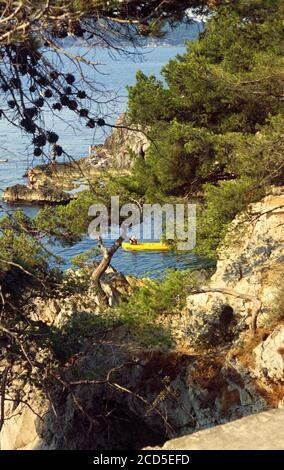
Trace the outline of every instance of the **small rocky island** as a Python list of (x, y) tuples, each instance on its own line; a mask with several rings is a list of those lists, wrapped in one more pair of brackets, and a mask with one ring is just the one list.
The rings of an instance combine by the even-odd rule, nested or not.
[[(63, 162), (57, 162), (39, 165), (32, 169), (34, 181), (33, 186), (19, 184), (6, 188), (2, 196), (4, 201), (11, 204), (19, 203), (26, 204), (63, 204), (68, 202), (76, 197), (76, 193), (71, 191), (77, 188), (82, 184), (88, 185), (90, 179), (98, 178), (103, 170), (114, 171), (129, 171), (134, 161), (133, 156), (137, 155), (142, 157), (149, 146), (149, 143), (144, 133), (139, 127), (132, 131), (125, 112), (118, 119), (115, 127), (112, 133), (106, 140), (104, 144), (93, 147), (89, 157)], [(28, 172), (23, 176), (28, 177)]]
[(11, 187), (6, 188), (2, 196), (4, 201), (11, 204), (20, 204), (35, 205), (42, 204), (61, 204), (68, 203), (72, 199), (72, 195), (68, 195), (67, 193), (63, 191), (58, 188), (46, 185), (47, 186), (40, 186), (31, 189), (24, 185), (17, 184)]

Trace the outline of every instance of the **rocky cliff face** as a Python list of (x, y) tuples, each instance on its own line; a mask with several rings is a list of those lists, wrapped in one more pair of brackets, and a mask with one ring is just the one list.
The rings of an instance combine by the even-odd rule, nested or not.
[(132, 125), (126, 113), (124, 113), (117, 119), (116, 126), (111, 135), (107, 138), (103, 147), (106, 153), (105, 155), (108, 165), (113, 168), (124, 169), (130, 169), (132, 166), (137, 156), (143, 159), (145, 158), (145, 153), (149, 147), (150, 143), (145, 134), (146, 130), (143, 130), (140, 126)]
[[(284, 199), (284, 188), (278, 188), (258, 203), (252, 205), (247, 213), (236, 218), (220, 253), (216, 271), (208, 284), (189, 296), (186, 309), (167, 318), (159, 318), (160, 323), (170, 323), (179, 344), (174, 351), (145, 351), (131, 340), (121, 327), (108, 330), (100, 340), (89, 340), (83, 344), (80, 352), (72, 362), (65, 364), (62, 370), (65, 386), (55, 391), (51, 401), (32, 392), (32, 409), (21, 403), (7, 403), (6, 417), (12, 416), (20, 407), (24, 414), (7, 420), (1, 434), (1, 448), (17, 448), (126, 449), (160, 445), (167, 440), (233, 421), (233, 431), (237, 433), (238, 419), (275, 408), (275, 416), (280, 419), (284, 402), (284, 338), (283, 305), (278, 299), (282, 286)], [(67, 298), (63, 309), (60, 303), (44, 321), (60, 326), (64, 320), (64, 315), (72, 316), (72, 309), (66, 307)], [(95, 304), (92, 312), (92, 302), (81, 302), (79, 312), (91, 315), (96, 313)], [(194, 435), (187, 445), (182, 441), (182, 448), (194, 448)], [(258, 435), (257, 447), (262, 448), (266, 443)], [(249, 423), (244, 438), (250, 439)], [(241, 419), (239, 429), (245, 430)], [(76, 299), (72, 297), (73, 307)]]
[(220, 251), (216, 272), (212, 277), (209, 285), (201, 293), (189, 297), (187, 306), (189, 315), (187, 326), (190, 343), (195, 346), (207, 339), (216, 343), (226, 334), (234, 331), (238, 334), (250, 325), (255, 329), (257, 325), (261, 327), (269, 326), (274, 317), (275, 299), (279, 290), (283, 284), (284, 238), (284, 188), (275, 188), (271, 194), (258, 203), (251, 205), (248, 212), (236, 218), (232, 224), (223, 247)]

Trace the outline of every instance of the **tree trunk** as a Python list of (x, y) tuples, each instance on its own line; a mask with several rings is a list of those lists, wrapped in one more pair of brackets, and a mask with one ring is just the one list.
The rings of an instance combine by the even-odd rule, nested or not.
[(124, 237), (120, 236), (112, 246), (109, 250), (103, 246), (103, 243), (101, 238), (99, 238), (99, 242), (98, 245), (102, 251), (103, 255), (103, 258), (92, 274), (91, 278), (94, 283), (98, 285), (102, 276), (110, 265), (111, 260), (113, 256), (116, 252), (121, 246), (124, 239)]

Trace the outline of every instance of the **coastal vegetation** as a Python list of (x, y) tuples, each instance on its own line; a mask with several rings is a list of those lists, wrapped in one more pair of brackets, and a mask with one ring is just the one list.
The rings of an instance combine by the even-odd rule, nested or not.
[[(131, 122), (145, 129), (150, 141), (150, 146), (144, 158), (133, 155), (135, 162), (131, 174), (107, 177), (102, 188), (95, 179), (90, 189), (80, 193), (76, 199), (63, 206), (45, 206), (34, 219), (30, 219), (19, 210), (1, 219), (0, 258), (2, 275), (21, 268), (32, 285), (37, 276), (42, 282), (54, 275), (55, 267), (50, 268), (52, 256), (41, 241), (48, 240), (65, 244), (74, 244), (85, 235), (89, 223), (88, 210), (93, 202), (109, 203), (112, 194), (119, 194), (122, 203), (131, 200), (143, 202), (159, 202), (193, 200), (198, 201), (197, 253), (215, 260), (230, 222), (251, 203), (260, 199), (270, 184), (279, 182), (283, 176), (283, 102), (281, 98), (283, 91), (283, 7), (281, 3), (263, 1), (220, 6), (206, 23), (205, 29), (198, 40), (189, 43), (185, 54), (170, 61), (163, 69), (164, 83), (153, 76), (148, 77), (139, 71), (136, 84), (128, 89), (129, 97), (128, 114)], [(133, 304), (136, 309), (136, 301), (134, 296)]]
[[(192, 301), (191, 314), (184, 317), (190, 294), (206, 295), (215, 291), (206, 285), (210, 274), (171, 270), (161, 280), (135, 279), (121, 275), (110, 267), (112, 256), (121, 246), (121, 236), (111, 248), (105, 248), (102, 239), (93, 249), (73, 259), (74, 269), (63, 271), (61, 258), (52, 254), (52, 244), (73, 245), (85, 237), (90, 223), (89, 208), (93, 203), (105, 203), (109, 208), (111, 196), (119, 194), (122, 202), (144, 203), (194, 202), (198, 205), (196, 253), (215, 263), (228, 240), (228, 231), (233, 220), (267, 195), (272, 187), (283, 185), (284, 167), (283, 149), (284, 137), (284, 87), (283, 64), (284, 9), (282, 0), (259, 0), (234, 2), (190, 0), (181, 2), (147, 2), (121, 2), (51, 2), (51, 9), (37, 19), (38, 9), (32, 2), (24, 2), (18, 13), (33, 15), (26, 29), (16, 28), (9, 34), (0, 28), (0, 49), (3, 53), (2, 62), (11, 64), (8, 80), (0, 65), (0, 82), (8, 108), (0, 111), (1, 118), (13, 122), (31, 136), (33, 154), (51, 164), (46, 148), (49, 142), (57, 156), (69, 157), (59, 143), (59, 136), (43, 125), (41, 110), (48, 100), (53, 100), (52, 112), (59, 113), (64, 106), (91, 128), (108, 126), (86, 84), (79, 88), (73, 74), (53, 70), (46, 64), (42, 50), (54, 44), (55, 39), (65, 39), (71, 31), (78, 39), (88, 32), (96, 39), (101, 31), (94, 25), (101, 16), (112, 35), (117, 25), (126, 24), (125, 36), (132, 40), (133, 26), (137, 27), (140, 35), (159, 34), (165, 19), (172, 23), (181, 20), (189, 7), (208, 15), (204, 30), (196, 41), (188, 43), (186, 53), (173, 59), (162, 69), (163, 80), (138, 72), (136, 84), (128, 88), (128, 116), (132, 129), (142, 129), (149, 142), (148, 150), (139, 155), (133, 154), (131, 171), (114, 173), (101, 171), (96, 177), (88, 176), (89, 187), (65, 205), (46, 205), (31, 219), (20, 210), (8, 211), (0, 221), (0, 331), (1, 361), (4, 365), (1, 401), (5, 402), (5, 391), (8, 387), (13, 400), (20, 394), (19, 382), (41, 391), (48, 399), (55, 416), (68, 394), (83, 428), (94, 434), (98, 423), (114, 422), (111, 407), (121, 416), (127, 416), (127, 406), (118, 399), (122, 391), (142, 405), (147, 428), (149, 415), (156, 413), (170, 436), (168, 424), (158, 406), (167, 397), (176, 402), (177, 398), (167, 385), (177, 377), (178, 366), (184, 359), (178, 348), (193, 355), (186, 359), (190, 378), (201, 387), (203, 370), (206, 384), (203, 400), (207, 408), (222, 408), (222, 418), (231, 405), (239, 405), (239, 396), (217, 395), (227, 385), (225, 376), (240, 382), (231, 372), (233, 361), (224, 364), (231, 342), (236, 340), (239, 349), (247, 342), (248, 324), (256, 325), (262, 303), (250, 294), (237, 293), (231, 288), (214, 288), (219, 296), (216, 301), (209, 296), (204, 307), (199, 298)], [(80, 404), (75, 386), (88, 386), (109, 391), (105, 403), (99, 393), (93, 400), (104, 404), (93, 415)], [(279, 287), (274, 297), (274, 310), (264, 309), (277, 325), (283, 321), (283, 289)], [(253, 259), (245, 261), (249, 274), (267, 261), (266, 248), (261, 245), (258, 254), (246, 249)], [(251, 303), (244, 321), (234, 315), (228, 297)], [(143, 389), (143, 378), (151, 375), (153, 370), (159, 387), (150, 398), (152, 405), (145, 399), (149, 390)], [(228, 283), (238, 267), (238, 281), (243, 279), (241, 254), (227, 273)], [(137, 366), (143, 370), (136, 393), (132, 386), (138, 376)], [(243, 223), (248, 231), (259, 215), (254, 215)], [(269, 248), (271, 242), (271, 228), (265, 226)], [(123, 374), (128, 368), (135, 371), (129, 380)], [(0, 432), (5, 420), (3, 406), (0, 415)], [(262, 340), (255, 334), (251, 351)], [(186, 348), (180, 339), (181, 335), (189, 337)], [(24, 92), (27, 76), (30, 83), (28, 95)], [(111, 368), (110, 363), (114, 356), (119, 366)], [(228, 293), (225, 304), (220, 305), (220, 297)], [(25, 391), (21, 399), (25, 404), (29, 400)], [(39, 30), (43, 27), (48, 37), (43, 37)], [(33, 107), (26, 107), (32, 95)], [(246, 335), (237, 342), (240, 331)], [(50, 15), (55, 7), (58, 17)], [(212, 356), (206, 364), (208, 350)], [(210, 310), (212, 319), (205, 317)], [(85, 446), (90, 446), (87, 435)], [(97, 261), (103, 252), (103, 261)], [(135, 358), (138, 350), (140, 362)]]
[(37, 225), (40, 232), (66, 243), (75, 243), (84, 233), (88, 225), (87, 211), (93, 200), (107, 202), (111, 194), (119, 194), (123, 200), (156, 201), (191, 199), (199, 196), (200, 206), (197, 251), (215, 259), (218, 246), (224, 237), (228, 223), (251, 202), (260, 198), (269, 184), (279, 181), (283, 175), (283, 157), (281, 147), (283, 136), (283, 109), (281, 97), (283, 86), (282, 68), (283, 64), (283, 10), (281, 2), (268, 2), (264, 1), (247, 4), (219, 6), (206, 24), (205, 30), (197, 41), (189, 43), (185, 54), (172, 60), (163, 68), (164, 84), (153, 76), (147, 77), (140, 71), (137, 76), (137, 83), (129, 89), (129, 100), (128, 113), (132, 123), (146, 128), (151, 144), (144, 159), (137, 158), (131, 175), (109, 178), (107, 185), (102, 189), (96, 185), (65, 206), (43, 209), (35, 220), (28, 223), (34, 226), (31, 232), (20, 235), (28, 240)]
[[(127, 187), (139, 187), (145, 195), (161, 193), (166, 197), (170, 195), (193, 197), (199, 189), (204, 201), (198, 221), (199, 225), (197, 246), (199, 251), (214, 257), (219, 244), (225, 235), (227, 224), (251, 202), (259, 199), (269, 184), (283, 179), (283, 154), (280, 147), (283, 140), (283, 104), (280, 98), (283, 93), (283, 5), (279, 2), (258, 2), (257, 8), (254, 2), (248, 2), (252, 5), (249, 20), (240, 5), (221, 8), (208, 22), (199, 40), (189, 43), (185, 55), (172, 59), (162, 72), (165, 83), (139, 72), (136, 85), (129, 87), (129, 115), (134, 123), (151, 127), (150, 132), (152, 143), (144, 161), (138, 161)], [(246, 1), (235, 3), (245, 5)]]

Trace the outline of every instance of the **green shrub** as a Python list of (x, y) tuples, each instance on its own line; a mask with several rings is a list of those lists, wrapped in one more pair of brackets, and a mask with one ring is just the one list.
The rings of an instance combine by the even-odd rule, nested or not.
[(228, 226), (238, 213), (246, 209), (249, 203), (259, 200), (264, 193), (264, 188), (257, 188), (256, 181), (250, 178), (242, 178), (238, 180), (224, 181), (218, 185), (209, 184), (205, 186), (204, 201), (204, 205), (199, 209), (197, 219), (197, 239), (196, 252), (200, 254), (205, 255), (213, 259), (217, 259), (217, 249), (223, 241), (227, 232)]
[[(273, 323), (281, 321), (284, 321), (284, 285), (280, 284), (278, 288), (274, 297), (271, 313), (270, 318)], [(282, 276), (280, 278), (280, 283), (283, 278), (284, 272), (282, 272)]]
[[(158, 187), (167, 194), (186, 194), (198, 178), (202, 183), (204, 178), (215, 170), (214, 164), (217, 160), (240, 176), (258, 177), (259, 173), (274, 174), (279, 160), (271, 145), (272, 152), (262, 150), (260, 141), (256, 135), (257, 131), (275, 116), (284, 112), (283, 103), (280, 98), (283, 93), (283, 35), (284, 31), (283, 14), (283, 6), (281, 1), (257, 0), (253, 2), (228, 2), (227, 7), (217, 9), (206, 25), (205, 31), (198, 40), (189, 42), (186, 53), (170, 61), (162, 70), (164, 84), (153, 76), (147, 77), (139, 71), (135, 86), (129, 87), (129, 104), (128, 108), (130, 119), (135, 123), (150, 127), (151, 145), (146, 155), (145, 172), (141, 175), (141, 167), (133, 170), (137, 179), (146, 193)], [(280, 140), (275, 137), (275, 143)]]
[(158, 316), (167, 315), (171, 315), (180, 311), (185, 307), (187, 295), (192, 288), (196, 286), (196, 281), (190, 271), (175, 271), (171, 270), (167, 274), (164, 280), (145, 280), (143, 286), (136, 289), (132, 295), (123, 298), (120, 302), (114, 313), (115, 317), (119, 320), (129, 333), (133, 337), (145, 346), (152, 347), (159, 346), (169, 347), (173, 341), (172, 334), (168, 328), (157, 323)]

